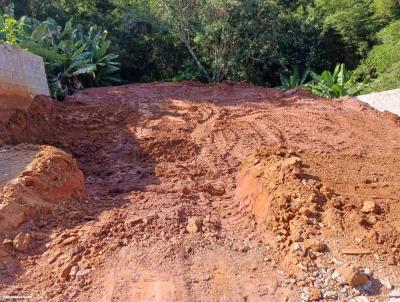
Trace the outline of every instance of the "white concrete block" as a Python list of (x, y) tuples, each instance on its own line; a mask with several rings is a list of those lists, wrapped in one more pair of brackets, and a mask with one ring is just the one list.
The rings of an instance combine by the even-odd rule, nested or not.
[(374, 108), (380, 111), (388, 111), (396, 114), (400, 116), (400, 89), (392, 90), (364, 95), (359, 96), (355, 97), (360, 101), (367, 103)]
[(26, 109), (36, 95), (49, 95), (49, 91), (45, 72), (43, 60), (41, 57), (7, 44), (0, 44), (0, 110), (7, 110)]

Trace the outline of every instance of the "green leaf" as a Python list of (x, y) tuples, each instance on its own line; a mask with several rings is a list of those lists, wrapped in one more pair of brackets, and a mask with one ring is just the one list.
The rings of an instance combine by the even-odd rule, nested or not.
[(75, 49), (75, 50), (72, 56), (74, 57), (78, 57), (79, 56), (84, 52), (86, 48), (86, 44), (82, 44), (79, 48)]
[(110, 40), (106, 40), (108, 41), (104, 42), (99, 51), (97, 52), (96, 57), (98, 59), (102, 58), (105, 55), (111, 44), (111, 41)]
[(65, 25), (64, 29), (61, 35), (61, 39), (64, 39), (70, 36), (74, 29), (73, 30), (72, 23), (72, 19), (71, 19), (67, 21)]
[(73, 56), (72, 59), (73, 62), (78, 62), (84, 60), (89, 60), (91, 57), (91, 53), (89, 52), (84, 52), (76, 56)]
[(34, 29), (31, 36), (33, 41), (37, 42), (41, 40), (47, 35), (48, 31), (48, 24), (44, 22), (42, 23)]

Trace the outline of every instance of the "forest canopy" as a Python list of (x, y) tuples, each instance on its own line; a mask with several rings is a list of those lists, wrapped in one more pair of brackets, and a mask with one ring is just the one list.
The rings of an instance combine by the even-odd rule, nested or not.
[[(81, 54), (92, 51), (92, 55), (78, 72), (89, 71), (98, 74), (92, 77), (80, 77), (78, 85), (86, 86), (133, 82), (188, 80), (198, 80), (208, 82), (218, 82), (226, 80), (251, 82), (258, 85), (273, 87), (280, 86), (284, 83), (296, 86), (302, 81), (293, 79), (301, 74), (310, 80), (319, 78), (303, 73), (310, 70), (317, 76), (328, 70), (334, 75), (334, 69), (343, 63), (346, 69), (351, 71), (351, 83), (362, 82), (364, 91), (376, 91), (400, 87), (400, 0), (147, 0), (25, 0), (9, 1), (1, 0), (0, 40), (22, 45), (27, 49), (45, 56), (46, 48), (54, 54), (65, 56), (68, 51), (59, 49), (72, 41), (83, 49)], [(19, 30), (31, 36), (32, 31), (25, 28), (30, 25), (36, 28), (43, 22), (51, 23), (54, 28), (44, 33), (40, 45), (41, 50), (17, 35)], [(42, 42), (50, 36), (59, 35), (58, 44)], [(110, 55), (105, 61), (93, 54), (103, 48), (99, 55)], [(67, 26), (71, 29), (69, 36), (61, 33)], [(80, 37), (87, 37), (79, 43), (78, 32)], [(292, 77), (293, 82), (283, 81)], [(69, 77), (67, 81), (76, 80)]]

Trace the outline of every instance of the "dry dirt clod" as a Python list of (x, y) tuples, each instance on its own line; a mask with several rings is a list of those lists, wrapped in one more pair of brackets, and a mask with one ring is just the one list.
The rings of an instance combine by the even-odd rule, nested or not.
[(3, 257), (9, 256), (10, 254), (10, 249), (8, 247), (4, 246), (0, 246), (0, 258)]
[(76, 277), (81, 277), (85, 276), (91, 272), (91, 269), (84, 269), (80, 270), (76, 273)]
[(319, 301), (321, 298), (321, 292), (320, 290), (316, 288), (312, 288), (310, 291), (310, 297), (311, 301)]
[(145, 225), (149, 224), (150, 223), (154, 220), (158, 219), (159, 217), (157, 213), (151, 213), (149, 214), (144, 218), (142, 220)]
[(361, 212), (366, 214), (371, 213), (377, 213), (378, 211), (378, 207), (375, 202), (371, 200), (366, 200), (368, 201), (364, 201), (363, 206), (361, 210)]
[(2, 243), (3, 245), (3, 246), (11, 248), (13, 247), (13, 240), (9, 239), (4, 239)]
[(190, 234), (193, 234), (201, 231), (202, 221), (197, 217), (190, 217), (188, 220), (187, 226), (186, 229)]
[(316, 240), (310, 240), (306, 242), (306, 250), (310, 250), (316, 252), (324, 252), (328, 248), (326, 244), (320, 241)]
[(21, 252), (27, 252), (30, 248), (32, 244), (32, 239), (30, 234), (28, 233), (24, 233), (20, 232), (14, 239), (13, 241), (13, 245), (15, 249)]
[(78, 241), (78, 237), (74, 236), (69, 236), (71, 237), (68, 237), (62, 241), (61, 245), (64, 246), (71, 244), (77, 241)]
[(67, 280), (70, 274), (71, 270), (74, 265), (75, 264), (68, 264), (63, 267), (62, 267), (61, 271), (60, 276), (62, 279)]
[(369, 216), (366, 220), (367, 224), (371, 225), (375, 225), (378, 221), (377, 217), (374, 215)]
[(341, 266), (340, 266), (337, 271), (339, 272), (344, 282), (345, 282), (351, 286), (354, 287), (362, 286), (367, 283), (368, 279), (367, 275), (363, 272), (357, 267), (356, 267), (351, 264), (345, 264)]
[(59, 249), (57, 252), (56, 252), (51, 256), (50, 257), (48, 261), (49, 265), (50, 264), (54, 263), (57, 259), (62, 253)]

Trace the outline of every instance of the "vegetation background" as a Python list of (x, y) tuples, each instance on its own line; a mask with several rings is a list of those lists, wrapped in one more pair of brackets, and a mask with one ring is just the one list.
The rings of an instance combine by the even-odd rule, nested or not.
[[(2, 19), (0, 23), (0, 40), (19, 45), (43, 56), (47, 65), (49, 80), (55, 87), (55, 96), (61, 98), (75, 89), (84, 87), (122, 82), (172, 81), (185, 79), (215, 82), (226, 80), (251, 82), (258, 85), (289, 88), (305, 85), (317, 93), (330, 97), (373, 91), (400, 88), (400, 0), (85, 0), (20, 0), (14, 1), (0, 0)], [(115, 75), (118, 71), (119, 81)]]

